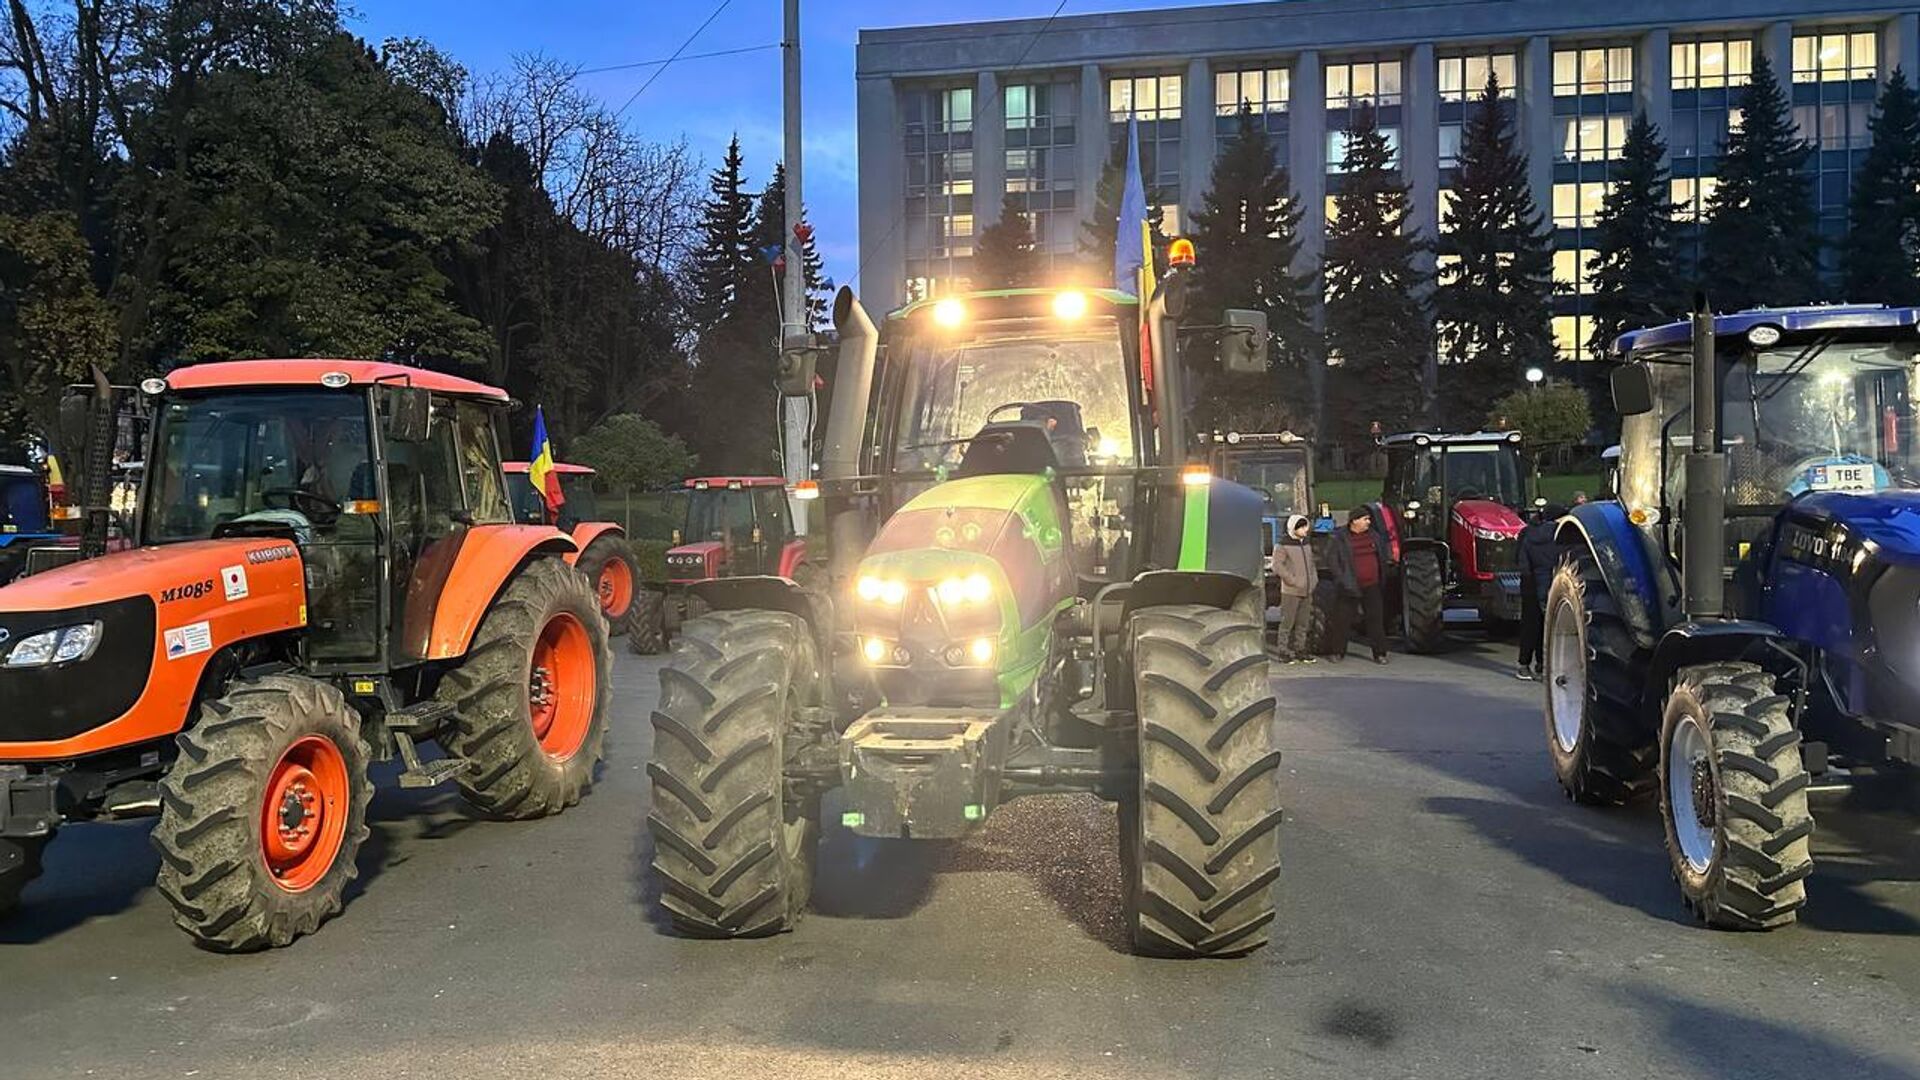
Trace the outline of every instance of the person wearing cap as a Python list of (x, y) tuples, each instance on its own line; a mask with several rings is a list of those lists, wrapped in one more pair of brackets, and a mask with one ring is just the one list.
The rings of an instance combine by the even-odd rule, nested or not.
[(1271, 556), (1271, 566), (1280, 588), (1280, 616), (1276, 634), (1276, 647), (1282, 662), (1312, 662), (1316, 659), (1310, 654), (1313, 599), (1318, 580), (1318, 572), (1310, 544), (1311, 522), (1305, 515), (1293, 514), (1288, 517), (1283, 535), (1278, 539)]
[(1387, 664), (1383, 585), (1391, 565), (1390, 551), (1383, 535), (1374, 529), (1373, 509), (1364, 505), (1351, 512), (1346, 526), (1328, 540), (1328, 570), (1336, 586), (1334, 600), (1329, 616), (1325, 651), (1332, 662), (1341, 662), (1345, 657), (1356, 608), (1364, 615), (1374, 663)]
[(1566, 506), (1550, 504), (1542, 510), (1538, 519), (1523, 530), (1518, 542), (1518, 558), (1522, 595), (1522, 609), (1519, 635), (1516, 677), (1523, 680), (1539, 679), (1541, 671), (1544, 605), (1559, 556), (1556, 534), (1559, 520), (1567, 514)]

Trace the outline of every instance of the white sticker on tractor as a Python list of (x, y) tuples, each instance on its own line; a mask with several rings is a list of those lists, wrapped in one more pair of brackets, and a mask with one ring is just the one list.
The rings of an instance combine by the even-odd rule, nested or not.
[(244, 565), (236, 565), (223, 568), (221, 572), (226, 599), (230, 601), (246, 598), (249, 594), (248, 582)]
[(210, 651), (212, 647), (209, 622), (204, 621), (165, 630), (164, 635), (167, 659), (171, 660)]
[(1819, 491), (1856, 491), (1871, 492), (1876, 489), (1874, 467), (1869, 464), (1829, 464), (1815, 466), (1810, 469), (1808, 486)]

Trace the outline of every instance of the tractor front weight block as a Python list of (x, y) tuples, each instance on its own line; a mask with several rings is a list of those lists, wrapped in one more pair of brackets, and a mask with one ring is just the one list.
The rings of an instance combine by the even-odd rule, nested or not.
[(1002, 775), (1007, 745), (1007, 726), (1001, 715), (954, 709), (879, 709), (854, 722), (840, 739), (840, 758), (845, 800), (842, 822), (859, 836), (947, 840), (965, 835), (984, 820), (1000, 800)]
[(61, 817), (58, 806), (58, 780), (54, 775), (46, 774), (9, 775), (0, 771), (0, 836), (24, 838), (49, 835), (60, 823)]

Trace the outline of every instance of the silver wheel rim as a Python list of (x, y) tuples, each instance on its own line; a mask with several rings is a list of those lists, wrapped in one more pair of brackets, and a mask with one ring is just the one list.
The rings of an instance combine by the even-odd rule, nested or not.
[(1677, 721), (1668, 748), (1667, 788), (1672, 828), (1683, 858), (1695, 874), (1704, 874), (1713, 862), (1717, 809), (1714, 798), (1708, 739), (1695, 718), (1686, 715)]
[(1555, 742), (1563, 753), (1572, 753), (1578, 748), (1587, 693), (1586, 655), (1580, 632), (1579, 615), (1569, 597), (1561, 596), (1549, 611), (1544, 678), (1547, 684), (1547, 705)]

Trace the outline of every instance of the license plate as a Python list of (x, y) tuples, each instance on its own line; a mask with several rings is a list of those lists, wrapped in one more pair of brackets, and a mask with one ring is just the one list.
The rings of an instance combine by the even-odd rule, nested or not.
[(1810, 472), (1809, 488), (1826, 491), (1872, 491), (1876, 489), (1873, 466), (1869, 464), (1816, 465)]

